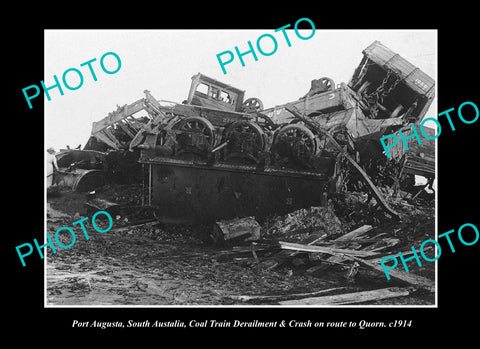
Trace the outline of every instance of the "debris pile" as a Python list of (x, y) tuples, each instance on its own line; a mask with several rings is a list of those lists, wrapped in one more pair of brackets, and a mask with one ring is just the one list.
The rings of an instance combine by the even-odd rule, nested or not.
[(280, 236), (287, 238), (293, 234), (296, 240), (305, 237), (315, 231), (317, 232), (321, 231), (329, 235), (339, 235), (343, 233), (342, 224), (336, 215), (331, 204), (329, 202), (326, 206), (316, 207), (312, 207), (298, 210), (279, 217), (277, 216), (265, 220), (263, 224), (264, 234), (263, 233), (264, 238), (272, 238), (276, 236)]
[[(400, 222), (392, 222), (380, 215), (373, 205), (365, 203), (366, 195), (350, 193), (341, 197), (345, 201), (340, 206), (340, 197), (323, 207), (314, 207), (298, 210), (281, 217), (273, 217), (262, 222), (261, 238), (247, 246), (234, 246), (228, 254), (230, 260), (240, 261), (260, 273), (283, 269), (290, 273), (315, 276), (324, 279), (334, 278), (338, 284), (347, 287), (313, 291), (308, 293), (275, 295), (244, 295), (232, 297), (238, 301), (254, 303), (263, 302), (273, 302), (277, 304), (296, 305), (319, 304), (324, 305), (361, 303), (375, 300), (402, 297), (413, 294), (420, 297), (429, 297), (435, 290), (435, 277), (434, 264), (415, 269), (415, 264), (409, 265), (410, 272), (406, 273), (403, 269), (396, 269), (388, 281), (379, 261), (385, 257), (400, 252), (406, 257), (412, 255), (411, 246), (422, 239), (433, 238), (435, 230), (434, 207), (429, 201), (417, 206), (408, 204), (402, 199), (392, 198), (391, 202), (404, 214), (409, 217)], [(284, 299), (301, 298), (308, 298), (285, 302)], [(355, 226), (356, 228), (348, 232), (342, 229)], [(377, 211), (378, 219), (372, 214)], [(356, 289), (354, 293), (344, 293)], [(375, 225), (365, 224), (374, 221)]]
[[(365, 212), (373, 210), (372, 203), (364, 204), (364, 196), (352, 194), (344, 198), (357, 204), (346, 208), (333, 200), (325, 206), (302, 209), (283, 215), (256, 220), (252, 217), (238, 221), (256, 229), (260, 234), (245, 233), (219, 244), (211, 241), (214, 225), (196, 225), (188, 226), (163, 224), (154, 219), (139, 219), (132, 215), (114, 217), (114, 227), (106, 234), (91, 234), (88, 241), (79, 238), (73, 248), (60, 250), (55, 254), (48, 251), (47, 293), (50, 304), (288, 304), (409, 304), (433, 304), (432, 285), (430, 281), (435, 279), (434, 263), (417, 268), (412, 267), (408, 274), (399, 269), (388, 282), (378, 260), (392, 254), (409, 251), (411, 246), (435, 235), (434, 207), (430, 201), (409, 206), (404, 200), (390, 203), (407, 218), (401, 221), (388, 220), (380, 213), (378, 223)], [(87, 212), (79, 210), (88, 200), (87, 196), (72, 192), (62, 192), (60, 196), (50, 198), (47, 214), (47, 229), (52, 235), (60, 227), (81, 219)], [(122, 211), (136, 199), (128, 195), (134, 188), (130, 185), (112, 185), (96, 193), (98, 197), (108, 202), (118, 202)], [(59, 236), (61, 242), (67, 246), (69, 236)], [(350, 214), (363, 208), (365, 216)], [(234, 227), (223, 222), (224, 231)], [(86, 221), (86, 230), (93, 230)], [(146, 286), (139, 288), (137, 282)], [(230, 225), (237, 220), (229, 220)]]

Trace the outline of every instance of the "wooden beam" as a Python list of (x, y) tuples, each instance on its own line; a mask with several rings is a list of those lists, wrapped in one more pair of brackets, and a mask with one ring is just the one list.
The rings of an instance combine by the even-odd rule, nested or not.
[[(291, 251), (283, 250), (274, 256), (274, 260), (271, 259), (263, 262), (263, 264), (270, 264), (264, 269), (268, 271), (282, 264), (290, 258), (296, 255), (302, 251)], [(360, 227), (348, 233), (347, 233), (336, 239), (332, 242), (340, 242), (347, 243), (351, 240), (356, 238), (371, 230), (372, 226), (368, 225), (364, 225)], [(305, 244), (309, 246), (313, 245), (323, 240), (326, 235), (326, 234), (320, 236), (314, 236), (309, 238)], [(339, 247), (334, 245), (328, 247)], [(329, 258), (335, 258), (334, 256)], [(337, 257), (340, 258), (343, 260), (341, 257)]]
[[(273, 258), (266, 261), (263, 261), (262, 264), (271, 264), (267, 266), (266, 265), (265, 270), (270, 270), (282, 264), (290, 258), (298, 254), (300, 252), (298, 251), (289, 251), (283, 250), (276, 254)], [(326, 234), (320, 236), (316, 235), (310, 236), (308, 237), (306, 245), (308, 246), (313, 245), (318, 242), (324, 239), (326, 235)]]
[(283, 249), (299, 251), (308, 252), (315, 252), (326, 253), (332, 255), (338, 255), (342, 256), (344, 255), (359, 256), (363, 257), (374, 256), (378, 254), (374, 252), (364, 251), (360, 251), (345, 249), (339, 249), (321, 246), (313, 246), (279, 241), (279, 246)]
[(106, 128), (116, 123), (129, 115), (133, 114), (143, 109), (144, 105), (144, 99), (142, 98), (128, 105), (126, 105), (117, 108), (117, 110), (112, 112), (107, 116), (95, 123), (92, 129), (92, 133), (96, 133), (101, 131)]
[[(402, 252), (401, 251), (403, 257), (408, 256), (414, 253), (412, 249), (410, 249), (410, 250)], [(385, 257), (377, 258), (373, 258), (369, 260), (369, 262), (376, 263), (380, 261), (382, 259), (386, 257), (384, 256)], [(430, 245), (430, 246), (424, 248), (423, 250), (426, 251), (434, 249), (434, 247)], [(420, 254), (420, 250), (419, 249), (415, 249), (415, 253)]]
[(284, 305), (345, 305), (392, 298), (407, 296), (410, 294), (410, 288), (385, 288), (381, 289), (336, 295), (317, 297), (313, 297), (294, 300), (280, 301), (279, 304)]
[(247, 296), (249, 295), (235, 296), (229, 296), (229, 298), (237, 300), (244, 302), (253, 301), (274, 301), (298, 298), (312, 296), (318, 296), (334, 291), (338, 291), (347, 289), (347, 287), (335, 287), (337, 288), (332, 288), (313, 292), (307, 293), (288, 294), (280, 295), (255, 295)]
[[(433, 280), (414, 274), (410, 272), (404, 272), (394, 269), (387, 271), (392, 280), (398, 281), (403, 283), (407, 283), (421, 289), (431, 292), (435, 292), (435, 283)], [(376, 262), (368, 261), (358, 257), (354, 256), (347, 256), (347, 258), (350, 258), (358, 262), (363, 265), (371, 268), (379, 272), (384, 275), (386, 275), (381, 265), (377, 259)]]
[[(371, 225), (364, 225), (332, 241), (333, 244), (329, 247), (337, 248), (341, 248), (344, 244), (350, 244), (353, 242), (357, 242), (358, 240), (357, 238), (361, 236), (367, 232), (373, 229)], [(316, 271), (328, 269), (332, 264), (341, 264), (347, 259), (340, 255), (333, 255), (326, 259), (327, 264), (321, 264), (310, 268), (306, 271), (309, 273), (318, 272)]]
[(108, 129), (105, 129), (101, 132), (97, 132), (99, 133), (92, 134), (95, 138), (104, 143), (115, 149), (119, 150), (119, 145), (115, 138), (112, 135), (113, 139), (112, 141), (110, 134), (106, 131), (108, 131)]

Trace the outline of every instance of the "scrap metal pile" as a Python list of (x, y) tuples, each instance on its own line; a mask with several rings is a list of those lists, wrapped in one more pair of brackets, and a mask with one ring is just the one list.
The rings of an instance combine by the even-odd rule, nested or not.
[[(397, 146), (391, 160), (386, 158), (379, 140), (383, 135), (400, 130), (407, 136), (410, 125), (420, 123), (433, 100), (435, 91), (433, 79), (376, 40), (363, 51), (363, 58), (348, 84), (336, 85), (332, 79), (325, 77), (311, 81), (311, 90), (298, 100), (266, 109), (258, 98), (244, 99), (245, 92), (199, 73), (193, 77), (187, 100), (182, 103), (158, 101), (146, 90), (145, 98), (121, 107), (93, 125), (91, 137), (82, 151), (87, 159), (99, 159), (99, 168), (92, 168), (92, 161), (76, 160), (75, 173), (70, 165), (61, 167), (60, 176), (65, 183), (74, 183), (73, 188), (92, 189), (113, 178), (123, 177), (124, 182), (133, 178), (144, 183), (144, 205), (154, 209), (157, 219), (166, 222), (209, 222), (240, 217), (282, 214), (306, 207), (324, 205), (330, 193), (350, 191), (367, 191), (390, 216), (400, 217), (386, 202), (379, 187), (386, 186), (398, 192), (415, 174), (434, 179), (434, 142), (426, 140), (421, 146), (406, 151), (402, 144)], [(79, 177), (85, 176), (86, 167), (78, 164), (84, 162), (98, 175), (83, 186)]]

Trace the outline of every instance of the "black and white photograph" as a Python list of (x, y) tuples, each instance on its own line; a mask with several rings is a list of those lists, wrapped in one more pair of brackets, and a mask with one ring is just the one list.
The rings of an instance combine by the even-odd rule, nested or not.
[(47, 247), (45, 262), (45, 307), (213, 306), (266, 307), (436, 307), (436, 182), (436, 115), (437, 31), (433, 30), (320, 30), (306, 17), (281, 30), (45, 30), (45, 88), (49, 89), (45, 102), (46, 186), (46, 226), (57, 252)]
[[(198, 345), (230, 345), (261, 338), (271, 342), (288, 338), (297, 343), (346, 345), (353, 338), (356, 346), (400, 341), (433, 343), (446, 336), (469, 335), (478, 327), (476, 299), (476, 259), (480, 237), (477, 208), (478, 186), (476, 157), (479, 110), (474, 20), (453, 24), (448, 17), (384, 6), (378, 14), (370, 4), (349, 19), (341, 4), (335, 12), (284, 9), (262, 13), (244, 5), (214, 15), (215, 4), (202, 4), (211, 14), (191, 9), (158, 11), (143, 5), (140, 11), (129, 10), (121, 16), (94, 11), (77, 23), (74, 14), (54, 21), (29, 22), (22, 34), (6, 35), (9, 80), (4, 104), (12, 110), (4, 117), (5, 133), (15, 138), (3, 141), (15, 156), (3, 171), (15, 179), (5, 183), (6, 217), (15, 229), (5, 229), (7, 326), (2, 329), (22, 346), (57, 336), (96, 347), (105, 338), (111, 346), (124, 337), (145, 345), (179, 345), (192, 340)], [(196, 21), (182, 16), (196, 14)], [(141, 25), (128, 21), (136, 16)]]

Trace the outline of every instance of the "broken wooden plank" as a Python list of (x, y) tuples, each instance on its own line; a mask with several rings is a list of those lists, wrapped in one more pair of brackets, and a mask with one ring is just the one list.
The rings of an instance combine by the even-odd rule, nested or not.
[[(365, 247), (359, 251), (364, 251), (377, 252), (384, 249), (391, 247), (397, 244), (401, 240), (394, 238), (385, 238), (383, 239), (369, 239), (361, 240), (363, 239), (347, 240), (346, 242), (352, 241), (359, 242), (369, 242), (371, 241), (376, 243)], [(330, 267), (331, 264), (341, 264), (343, 262), (347, 259), (344, 256), (334, 255), (325, 260), (330, 263), (330, 265), (319, 265), (308, 269), (307, 272), (310, 273), (321, 271)], [(342, 244), (338, 242), (340, 240), (336, 239), (331, 247), (342, 247)], [(360, 247), (360, 245), (355, 246), (357, 247), (353, 247), (355, 249)]]
[(280, 301), (279, 304), (284, 305), (345, 305), (365, 302), (377, 300), (407, 296), (411, 293), (411, 288), (386, 288), (382, 289), (335, 295), (319, 297), (314, 297), (292, 300)]
[[(359, 242), (358, 238), (367, 232), (374, 228), (370, 225), (364, 225), (338, 238), (331, 241), (330, 247), (337, 248), (341, 248), (346, 245), (350, 245), (354, 242)], [(321, 262), (327, 262), (327, 264), (322, 264), (314, 266), (308, 269), (306, 273), (312, 273), (324, 270), (328, 268), (333, 264), (339, 265), (346, 260), (343, 256), (335, 255), (329, 257)], [(357, 249), (362, 245), (357, 244), (352, 248)]]
[(336, 247), (338, 247), (342, 246), (341, 248), (345, 247), (346, 246), (352, 245), (354, 246), (360, 244), (373, 244), (384, 241), (389, 238), (355, 238), (355, 239), (336, 242), (335, 241), (335, 240), (328, 241), (320, 244), (318, 245), (323, 245), (333, 247), (333, 242)]
[[(411, 272), (402, 272), (394, 269), (387, 271), (391, 279), (397, 281), (410, 284), (418, 288), (431, 292), (435, 292), (435, 283), (433, 280), (414, 274)], [(368, 261), (358, 257), (354, 256), (347, 256), (350, 258), (381, 273), (381, 274), (386, 275), (381, 265), (378, 260), (374, 261)]]
[[(267, 271), (272, 269), (284, 263), (285, 261), (299, 253), (299, 251), (287, 251), (283, 250), (276, 254), (273, 258), (263, 262), (264, 267)], [(324, 234), (320, 236), (318, 235), (310, 235), (306, 241), (306, 245), (312, 245), (324, 239), (327, 235), (328, 234)]]
[(311, 296), (317, 296), (325, 294), (330, 292), (344, 290), (348, 287), (336, 287), (332, 288), (313, 292), (305, 293), (290, 294), (278, 295), (255, 295), (247, 296), (249, 295), (235, 296), (229, 296), (229, 298), (237, 300), (244, 302), (255, 301), (274, 301), (292, 299)]
[[(346, 242), (353, 239), (357, 238), (374, 228), (370, 225), (364, 225), (360, 227), (348, 233), (347, 233), (336, 239), (332, 242)], [(302, 251), (282, 251), (274, 257), (275, 260), (271, 262), (269, 261), (270, 265), (266, 267), (266, 270), (270, 270), (285, 262), (285, 261), (301, 252)], [(310, 246), (315, 244), (323, 240), (327, 235), (325, 234), (321, 236), (314, 236), (307, 239), (306, 245)], [(328, 247), (334, 247), (333, 245)]]
[(360, 251), (345, 249), (339, 249), (321, 246), (313, 246), (279, 241), (279, 246), (284, 249), (307, 252), (316, 252), (325, 253), (333, 255), (347, 255), (364, 257), (373, 256), (377, 255), (377, 253), (368, 251)]
[[(410, 249), (410, 250), (403, 252), (401, 252), (403, 257), (408, 256), (414, 253), (413, 249)], [(384, 256), (385, 257), (377, 258), (373, 258), (369, 260), (370, 262), (375, 263), (379, 262), (382, 259), (386, 257)], [(424, 252), (430, 250), (434, 249), (434, 247), (432, 246), (428, 246), (423, 249)], [(415, 249), (415, 252), (417, 255), (420, 254), (420, 250), (419, 249)]]

